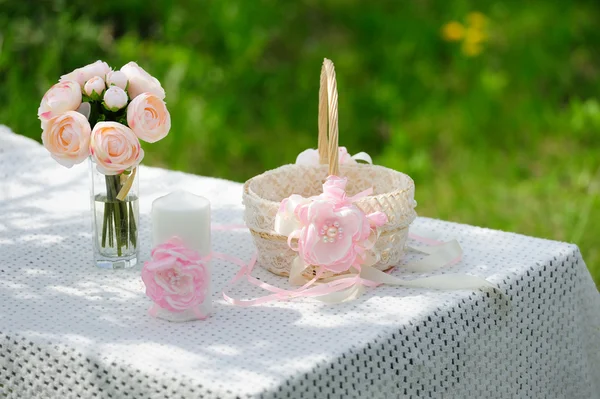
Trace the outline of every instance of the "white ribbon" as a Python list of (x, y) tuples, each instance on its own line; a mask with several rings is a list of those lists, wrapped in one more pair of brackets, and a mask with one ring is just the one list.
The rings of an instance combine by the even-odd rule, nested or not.
[(403, 280), (388, 274), (372, 267), (367, 267), (361, 269), (360, 277), (370, 281), (384, 284), (409, 287), (412, 288), (425, 288), (449, 290), (479, 289), (486, 287), (496, 287), (495, 285), (482, 278), (476, 276), (464, 274), (446, 274), (408, 280)]
[(372, 159), (369, 154), (368, 154), (365, 152), (360, 152), (350, 157), (353, 159), (357, 161), (359, 160), (372, 164)]
[(426, 254), (428, 254), (428, 256), (420, 260), (412, 262), (402, 266), (402, 269), (414, 272), (428, 272), (433, 271), (450, 264), (458, 262), (462, 257), (463, 253), (459, 243), (455, 240), (451, 240), (440, 245), (432, 246), (418, 246), (420, 247), (407, 246), (408, 249)]

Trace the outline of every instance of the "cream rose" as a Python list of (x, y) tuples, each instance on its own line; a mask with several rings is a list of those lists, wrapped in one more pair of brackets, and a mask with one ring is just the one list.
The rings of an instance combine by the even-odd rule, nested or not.
[(152, 143), (159, 141), (167, 135), (171, 126), (171, 119), (165, 103), (160, 98), (153, 94), (147, 93), (143, 93), (132, 100), (127, 108), (127, 121), (129, 126), (134, 132), (138, 138), (147, 142)]
[(126, 92), (121, 88), (117, 86), (110, 86), (106, 91), (103, 98), (105, 107), (110, 110), (114, 112), (119, 110), (127, 105), (128, 99)]
[(81, 104), (82, 98), (81, 87), (76, 81), (64, 81), (56, 84), (47, 91), (43, 97), (38, 110), (38, 116), (42, 123), (42, 127), (43, 129), (48, 120), (65, 112), (77, 110)]
[(98, 96), (102, 96), (102, 94), (106, 88), (105, 82), (100, 76), (95, 76), (90, 79), (85, 83), (84, 87), (84, 91), (87, 96), (91, 96), (95, 92)]
[(301, 228), (300, 221), (295, 213), (296, 207), (309, 203), (310, 199), (305, 198), (300, 195), (293, 194), (288, 198), (284, 199), (281, 203), (275, 219), (274, 229), (277, 233), (285, 236), (289, 236), (294, 231)]
[(99, 172), (106, 175), (117, 175), (138, 165), (143, 158), (144, 154), (138, 139), (131, 129), (117, 122), (99, 122), (95, 126), (91, 134), (91, 155), (97, 166)]
[(77, 69), (68, 74), (61, 76), (60, 81), (72, 80), (77, 82), (82, 88), (86, 82), (93, 77), (98, 76), (104, 79), (111, 70), (107, 63), (99, 60), (96, 62)]
[(119, 87), (124, 90), (126, 89), (128, 81), (127, 77), (123, 72), (119, 71), (110, 71), (106, 76), (106, 83), (109, 88), (113, 85)]
[(121, 72), (125, 74), (129, 82), (128, 91), (130, 98), (134, 98), (143, 93), (152, 93), (162, 100), (165, 98), (165, 92), (158, 80), (149, 74), (135, 62), (130, 62), (121, 68)]
[(81, 114), (75, 111), (66, 111), (66, 112), (49, 120), (42, 134), (42, 141), (44, 146), (51, 154), (52, 158), (62, 165), (69, 168), (76, 164), (80, 163), (88, 157), (90, 152), (90, 139), (91, 129), (88, 120)]

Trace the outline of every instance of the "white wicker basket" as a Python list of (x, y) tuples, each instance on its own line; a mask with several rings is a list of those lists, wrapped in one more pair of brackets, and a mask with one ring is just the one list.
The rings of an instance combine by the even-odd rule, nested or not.
[[(246, 182), (244, 186), (243, 200), (245, 207), (245, 221), (252, 234), (259, 253), (258, 261), (261, 266), (276, 274), (285, 276), (289, 275), (291, 264), (297, 253), (289, 248), (286, 237), (278, 234), (274, 231), (275, 218), (281, 201), (293, 194), (299, 194), (307, 198), (322, 193), (322, 184), (329, 175), (348, 177), (347, 194), (353, 195), (371, 187), (374, 194), (356, 201), (356, 205), (368, 214), (377, 211), (384, 212), (388, 218), (388, 223), (379, 229), (380, 234), (373, 250), (379, 255), (379, 262), (374, 266), (383, 271), (398, 264), (405, 252), (405, 245), (408, 235), (408, 227), (415, 217), (414, 182), (410, 177), (400, 172), (380, 166), (360, 164), (338, 166), (337, 91), (333, 63), (325, 59), (321, 73), (321, 83), (319, 101), (319, 144), (320, 166), (286, 165), (254, 177)], [(314, 267), (307, 269), (307, 273), (316, 274)], [(325, 273), (322, 278), (330, 277), (333, 273)]]

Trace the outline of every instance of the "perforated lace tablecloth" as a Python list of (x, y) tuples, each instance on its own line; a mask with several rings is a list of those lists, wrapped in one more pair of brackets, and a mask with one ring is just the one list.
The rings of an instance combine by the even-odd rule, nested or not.
[[(0, 397), (15, 398), (352, 398), (428, 397), (437, 398), (600, 398), (600, 298), (576, 245), (418, 217), (414, 226), (439, 233), (443, 239), (457, 238), (465, 250), (464, 260), (443, 273), (465, 272), (485, 277), (505, 291), (506, 298), (492, 292), (449, 292), (387, 287), (373, 289), (356, 301), (335, 306), (307, 300), (272, 304), (254, 308), (237, 308), (224, 303), (219, 291), (238, 269), (224, 262), (213, 262), (215, 314), (207, 321), (176, 324), (151, 318), (146, 312), (150, 304), (137, 269), (111, 272), (93, 268), (92, 263), (87, 164), (68, 170), (56, 164), (39, 144), (0, 128)], [(213, 223), (242, 223), (241, 184), (144, 166), (141, 170), (141, 260), (149, 257), (151, 200), (179, 187), (209, 197), (213, 207)], [(213, 249), (248, 260), (254, 249), (248, 231), (213, 233)], [(286, 280), (257, 269), (256, 276), (284, 287)], [(261, 292), (241, 287), (237, 295), (257, 295)]]

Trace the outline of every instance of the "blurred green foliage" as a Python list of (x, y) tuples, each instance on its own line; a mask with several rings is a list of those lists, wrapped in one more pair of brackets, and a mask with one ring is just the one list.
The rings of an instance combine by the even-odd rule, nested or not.
[[(300, 150), (316, 146), (317, 96), (321, 61), (325, 56), (335, 61), (338, 80), (341, 143), (352, 152), (368, 151), (377, 163), (404, 171), (416, 179), (419, 214), (423, 215), (577, 243), (596, 281), (600, 284), (600, 135), (600, 4), (596, 1), (406, 1), (306, 0), (301, 1), (251, 0), (204, 1), (90, 0), (0, 0), (0, 121), (20, 133), (39, 140), (41, 130), (35, 115), (42, 95), (63, 73), (101, 58), (116, 68), (133, 59), (163, 82), (173, 123), (171, 134), (159, 144), (145, 146), (145, 163), (241, 181), (270, 168), (293, 161)], [(483, 12), (487, 19), (486, 39), (478, 56), (466, 56), (459, 43), (443, 41), (441, 28), (449, 21), (464, 22), (471, 11)]]

